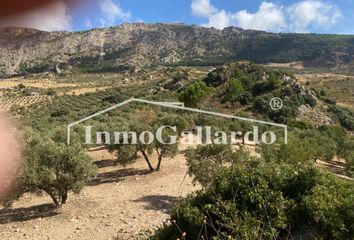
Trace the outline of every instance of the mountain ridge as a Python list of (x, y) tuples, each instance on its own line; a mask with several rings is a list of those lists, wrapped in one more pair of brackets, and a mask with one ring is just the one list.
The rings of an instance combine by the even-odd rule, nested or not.
[(98, 28), (90, 30), (77, 32), (47, 32), (34, 29), (18, 28), (0, 28), (0, 73), (5, 74), (16, 74), (26, 72), (42, 72), (59, 66), (64, 69), (74, 67), (93, 70), (105, 70), (114, 71), (127, 70), (136, 71), (149, 66), (165, 64), (179, 64), (183, 65), (194, 64), (210, 65), (232, 61), (247, 60), (258, 63), (303, 61), (309, 66), (333, 68), (344, 65), (354, 65), (354, 36), (348, 35), (326, 35), (308, 34), (274, 33), (230, 27), (221, 30), (193, 25), (179, 24), (158, 24), (130, 23), (108, 28)]

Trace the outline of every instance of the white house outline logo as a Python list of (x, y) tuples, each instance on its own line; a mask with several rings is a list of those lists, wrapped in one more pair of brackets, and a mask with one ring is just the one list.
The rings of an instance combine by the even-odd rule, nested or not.
[(179, 102), (160, 102), (141, 99), (136, 98), (132, 98), (125, 101), (91, 115), (75, 122), (71, 123), (67, 126), (67, 144), (69, 145), (71, 141), (71, 131), (72, 127), (96, 117), (111, 111), (122, 106), (135, 102), (140, 103), (157, 106), (170, 108), (187, 111), (196, 113), (209, 115), (221, 117), (230, 119), (234, 119), (242, 121), (246, 121), (256, 123), (283, 128), (284, 130), (284, 141), (286, 145), (288, 142), (288, 126), (283, 124), (279, 124), (265, 121), (248, 118), (225, 114), (209, 111), (193, 108), (185, 107), (183, 103)]

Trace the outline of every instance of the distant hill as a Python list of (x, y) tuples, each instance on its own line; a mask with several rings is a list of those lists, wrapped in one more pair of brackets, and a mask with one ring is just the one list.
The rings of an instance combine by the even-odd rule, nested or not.
[(49, 70), (78, 67), (88, 71), (108, 71), (137, 70), (148, 66), (165, 64), (188, 65), (219, 65), (226, 62), (238, 60), (248, 60), (258, 63), (268, 63), (272, 62), (283, 63), (298, 61), (303, 61), (307, 66), (333, 68), (340, 66), (354, 66), (354, 36), (344, 35), (287, 34), (277, 34), (231, 27), (221, 30), (179, 24), (153, 24), (136, 23), (132, 24), (125, 24), (115, 27), (79, 32), (45, 32), (33, 29), (13, 28), (0, 28), (0, 73), (5, 74), (14, 74), (24, 72), (40, 72)]

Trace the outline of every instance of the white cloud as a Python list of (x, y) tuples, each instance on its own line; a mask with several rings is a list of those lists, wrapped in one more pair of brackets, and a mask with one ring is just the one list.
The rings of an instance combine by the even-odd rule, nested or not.
[(72, 19), (69, 13), (69, 10), (65, 3), (61, 1), (56, 2), (48, 5), (39, 9), (34, 10), (18, 16), (9, 17), (4, 19), (0, 19), (0, 26), (4, 27), (5, 26), (12, 26), (32, 28), (38, 29), (46, 31), (68, 31), (72, 30), (71, 25)]
[(336, 24), (342, 15), (338, 7), (334, 5), (317, 0), (304, 0), (289, 6), (280, 6), (271, 2), (263, 1), (257, 11), (252, 13), (245, 10), (243, 10), (233, 13), (228, 12), (222, 9), (218, 9), (211, 4), (210, 0), (193, 0), (191, 6), (193, 14), (200, 17), (207, 18), (208, 22), (202, 26), (213, 27), (220, 29), (230, 26), (235, 26), (247, 29), (252, 29), (278, 32), (282, 31), (287, 32), (307, 32), (311, 29), (322, 28), (329, 28)]
[(310, 27), (321, 28), (326, 28), (333, 25), (343, 16), (337, 6), (327, 3), (321, 1), (313, 0), (306, 0), (308, 1), (303, 1), (295, 4), (291, 6), (288, 10), (290, 20), (291, 24), (290, 25), (290, 29), (297, 32), (308, 32)]
[(203, 26), (210, 27), (214, 27), (218, 29), (222, 29), (229, 26), (233, 25), (233, 20), (231, 15), (223, 10), (221, 10), (216, 13), (209, 16), (209, 22)]
[(262, 2), (260, 6), (258, 11), (254, 13), (250, 13), (245, 10), (237, 12), (235, 15), (235, 19), (238, 26), (242, 28), (249, 29), (253, 29), (269, 31), (279, 31), (284, 30), (287, 26), (286, 19), (282, 8), (272, 3), (266, 2)]
[(216, 8), (212, 5), (211, 4), (209, 0), (193, 0), (191, 6), (193, 14), (200, 17), (208, 17), (218, 12), (218, 9)]
[(111, 0), (100, 0), (99, 2), (99, 6), (102, 12), (103, 17), (99, 20), (100, 22), (103, 27), (110, 26), (114, 25), (115, 24), (117, 20), (125, 20), (123, 21), (129, 20), (132, 16), (130, 12), (125, 12), (121, 7), (119, 3), (116, 3)]

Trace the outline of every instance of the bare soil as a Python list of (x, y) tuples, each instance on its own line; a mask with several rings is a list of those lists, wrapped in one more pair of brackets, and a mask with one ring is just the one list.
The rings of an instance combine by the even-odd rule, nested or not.
[(80, 195), (70, 195), (67, 204), (59, 209), (53, 208), (50, 198), (45, 195), (41, 196), (30, 194), (23, 196), (20, 200), (15, 202), (12, 209), (0, 209), (0, 239), (13, 240), (17, 239), (44, 240), (83, 239), (87, 240), (100, 239), (145, 239), (167, 220), (169, 212), (179, 200), (200, 187), (193, 185), (190, 177), (186, 175), (187, 169), (186, 162), (182, 152), (173, 159), (165, 159), (161, 172), (148, 173), (145, 161), (141, 159), (129, 167), (116, 166), (114, 161), (115, 157), (104, 150), (97, 148), (90, 151), (99, 169), (99, 175), (84, 189)]

